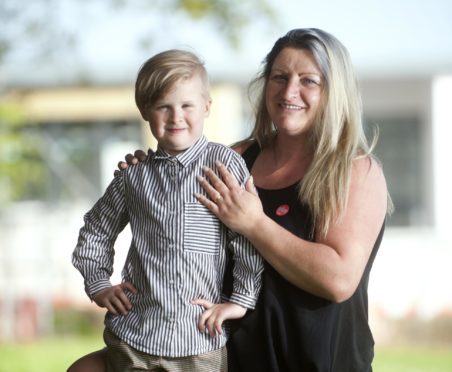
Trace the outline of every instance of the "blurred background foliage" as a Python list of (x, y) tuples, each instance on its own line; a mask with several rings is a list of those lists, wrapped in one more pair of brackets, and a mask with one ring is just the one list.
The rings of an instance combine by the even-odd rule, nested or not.
[(41, 155), (42, 143), (41, 138), (32, 136), (33, 129), (27, 125), (20, 108), (13, 105), (0, 104), (0, 186), (2, 190), (0, 194), (0, 202), (12, 202), (31, 199), (44, 198), (43, 194), (47, 170), (47, 167)]
[[(82, 18), (89, 17), (96, 23), (96, 17), (103, 17), (102, 13), (93, 13), (92, 9), (96, 7), (96, 3), (108, 3), (110, 10), (120, 13), (126, 8), (139, 12), (151, 12), (160, 14), (161, 23), (149, 24), (148, 28), (137, 42), (139, 47), (146, 47), (151, 44), (157, 27), (163, 27), (177, 14), (182, 14), (196, 21), (208, 21), (212, 26), (212, 31), (218, 33), (234, 48), (239, 48), (241, 36), (248, 25), (257, 19), (274, 26), (279, 20), (273, 7), (268, 0), (249, 0), (240, 2), (225, 0), (67, 0), (77, 7), (78, 16)], [(19, 50), (28, 49), (35, 58), (43, 58), (48, 59), (63, 52), (74, 53), (77, 47), (79, 29), (74, 28), (59, 17), (58, 8), (62, 5), (60, 0), (35, 0), (31, 2), (27, 0), (1, 0), (0, 5), (0, 21), (2, 28), (0, 35), (0, 63)]]

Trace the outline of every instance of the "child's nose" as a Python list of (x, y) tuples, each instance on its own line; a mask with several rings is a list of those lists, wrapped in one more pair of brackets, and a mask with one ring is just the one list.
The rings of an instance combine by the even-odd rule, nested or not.
[(172, 115), (171, 119), (173, 123), (177, 123), (182, 121), (183, 120), (182, 111), (178, 109), (174, 109), (173, 111), (172, 109)]

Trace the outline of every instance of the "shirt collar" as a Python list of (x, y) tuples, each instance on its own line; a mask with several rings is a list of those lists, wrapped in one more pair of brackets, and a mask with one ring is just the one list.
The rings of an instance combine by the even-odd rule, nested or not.
[(207, 148), (208, 142), (205, 136), (203, 134), (191, 147), (175, 156), (173, 156), (164, 151), (162, 148), (158, 147), (154, 157), (155, 160), (163, 160), (178, 161), (182, 166), (187, 167), (190, 163), (199, 158), (200, 155), (205, 152), (206, 148)]

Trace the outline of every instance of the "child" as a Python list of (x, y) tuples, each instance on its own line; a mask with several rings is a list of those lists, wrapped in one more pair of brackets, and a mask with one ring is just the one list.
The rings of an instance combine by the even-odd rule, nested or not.
[[(262, 260), (247, 239), (231, 231), (196, 199), (196, 194), (205, 194), (196, 178), (203, 174), (203, 166), (214, 167), (217, 160), (225, 164), (243, 186), (249, 175), (245, 163), (237, 153), (225, 146), (208, 142), (203, 135), (204, 120), (209, 114), (211, 103), (207, 73), (202, 63), (193, 53), (180, 50), (169, 50), (153, 56), (140, 68), (135, 87), (136, 104), (158, 142), (157, 151), (149, 155), (145, 162), (121, 172), (111, 183), (103, 196), (85, 216), (73, 257), (73, 264), (83, 275), (87, 294), (98, 306), (107, 308), (104, 337), (107, 347), (108, 371), (162, 368), (166, 370), (218, 371), (227, 369), (225, 342), (227, 335), (222, 324), (224, 320), (244, 317), (247, 308), (254, 308), (261, 284)], [(132, 241), (122, 273), (122, 284), (112, 286), (109, 279), (113, 270), (114, 243), (118, 235), (129, 222), (131, 227)], [(223, 281), (228, 247), (232, 250), (234, 260), (233, 289), (228, 301), (221, 303)]]

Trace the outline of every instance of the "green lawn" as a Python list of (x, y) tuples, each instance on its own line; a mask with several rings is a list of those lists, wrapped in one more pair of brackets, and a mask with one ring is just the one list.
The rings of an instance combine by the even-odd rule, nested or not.
[(103, 347), (102, 333), (97, 337), (62, 337), (49, 339), (34, 343), (25, 344), (0, 344), (0, 372), (64, 372), (74, 360), (87, 353)]
[[(71, 363), (80, 356), (100, 348), (104, 345), (101, 334), (97, 337), (71, 337), (45, 340), (38, 343), (22, 344), (0, 344), (0, 372), (64, 372)], [(452, 372), (452, 347), (435, 348), (429, 347), (383, 347), (377, 348), (374, 364), (374, 372)]]
[(383, 347), (377, 348), (373, 366), (374, 372), (452, 372), (452, 345), (445, 347), (439, 347), (435, 348), (432, 346), (423, 347), (419, 346), (406, 347)]

